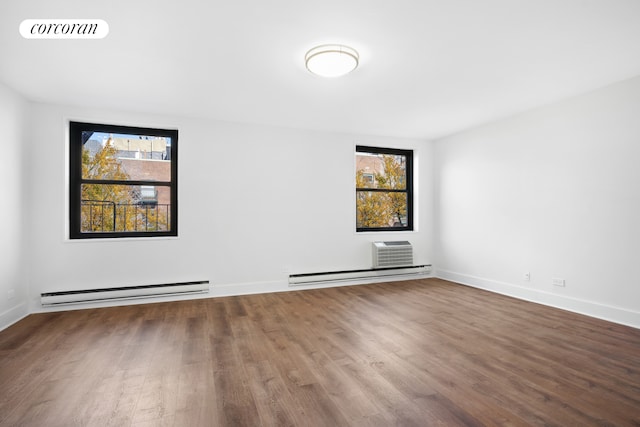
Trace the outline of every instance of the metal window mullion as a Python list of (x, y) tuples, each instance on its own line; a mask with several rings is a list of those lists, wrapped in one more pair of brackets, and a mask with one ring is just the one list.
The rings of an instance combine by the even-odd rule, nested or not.
[(387, 192), (400, 193), (408, 193), (408, 189), (390, 189), (370, 188), (356, 188), (356, 192), (382, 192), (389, 193)]
[(169, 181), (157, 181), (135, 180), (107, 180), (99, 179), (101, 180), (87, 179), (81, 179), (81, 184), (106, 185), (115, 185), (132, 186), (141, 185), (158, 186), (162, 186), (171, 187), (172, 183)]

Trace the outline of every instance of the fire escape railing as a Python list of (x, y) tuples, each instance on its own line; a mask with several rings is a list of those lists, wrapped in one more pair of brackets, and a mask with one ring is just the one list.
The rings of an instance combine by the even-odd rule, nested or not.
[(132, 232), (165, 231), (170, 229), (170, 204), (144, 203), (116, 203), (112, 201), (89, 200), (85, 199), (81, 201), (82, 232)]

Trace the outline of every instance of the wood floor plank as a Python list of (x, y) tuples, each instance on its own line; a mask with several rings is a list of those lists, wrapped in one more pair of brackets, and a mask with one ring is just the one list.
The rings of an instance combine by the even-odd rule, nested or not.
[(426, 426), (640, 426), (640, 330), (435, 279), (424, 279), (389, 283), (96, 309), (31, 315), (0, 333), (0, 426)]

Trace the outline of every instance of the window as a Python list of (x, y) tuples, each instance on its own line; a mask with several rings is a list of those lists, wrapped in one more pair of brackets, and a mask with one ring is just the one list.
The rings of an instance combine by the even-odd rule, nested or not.
[(374, 174), (370, 173), (363, 173), (362, 176), (363, 183), (368, 187), (374, 184)]
[(356, 223), (357, 231), (402, 231), (413, 230), (413, 202), (412, 171), (413, 151), (385, 148), (361, 146), (356, 146)]
[(156, 236), (177, 236), (177, 150), (178, 130), (169, 130), (71, 122), (69, 131), (70, 145), (70, 239)]

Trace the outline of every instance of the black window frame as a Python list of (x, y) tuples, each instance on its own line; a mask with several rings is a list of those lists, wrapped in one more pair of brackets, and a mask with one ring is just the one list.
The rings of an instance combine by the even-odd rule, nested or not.
[(357, 217), (357, 199), (358, 192), (383, 192), (388, 193), (392, 192), (399, 193), (406, 193), (407, 197), (407, 225), (403, 227), (358, 227), (356, 218), (356, 232), (385, 232), (408, 231), (414, 231), (414, 226), (413, 191), (413, 150), (356, 145), (356, 153), (382, 154), (404, 156), (406, 160), (405, 171), (405, 176), (406, 182), (405, 189), (371, 188), (360, 188), (356, 187), (356, 215)]
[[(178, 145), (178, 129), (164, 129), (69, 121), (69, 239), (100, 239), (154, 237), (174, 237), (178, 236)], [(169, 230), (165, 231), (145, 231), (81, 232), (82, 216), (81, 212), (83, 184), (147, 185), (168, 187), (170, 189)], [(171, 163), (170, 167), (171, 181), (123, 180), (106, 180), (86, 179), (82, 177), (82, 152), (84, 144), (82, 133), (86, 131), (115, 134), (136, 135), (166, 137), (171, 139), (170, 158)]]

